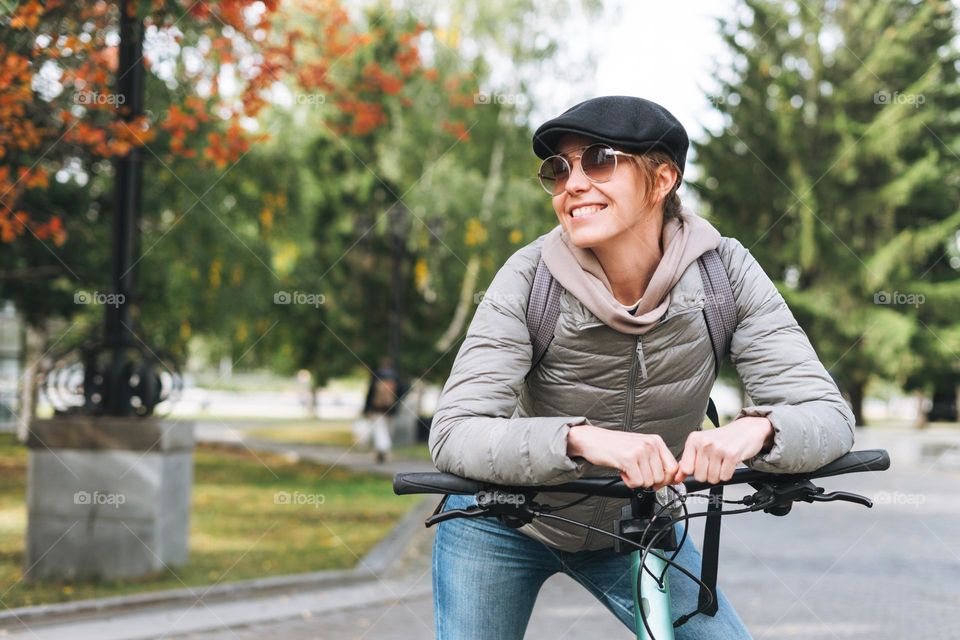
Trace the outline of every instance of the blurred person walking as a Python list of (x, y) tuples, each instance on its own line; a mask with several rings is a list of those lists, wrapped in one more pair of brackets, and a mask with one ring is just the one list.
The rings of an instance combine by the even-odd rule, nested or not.
[(394, 419), (399, 409), (401, 399), (406, 391), (392, 358), (384, 355), (380, 360), (377, 369), (372, 373), (364, 408), (364, 417), (369, 421), (376, 462), (381, 463), (385, 462), (392, 447), (392, 439)]

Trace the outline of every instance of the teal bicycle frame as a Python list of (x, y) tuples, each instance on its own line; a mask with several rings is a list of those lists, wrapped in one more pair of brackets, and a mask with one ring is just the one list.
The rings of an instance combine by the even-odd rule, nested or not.
[[(666, 572), (667, 564), (663, 551), (653, 549), (647, 554), (645, 571), (641, 568), (642, 551), (636, 550), (631, 553), (631, 571), (634, 600), (634, 611), (636, 623), (636, 636), (638, 640), (651, 640), (643, 620), (644, 616), (656, 640), (675, 640), (669, 586), (669, 577)], [(663, 575), (663, 583), (659, 584), (654, 576)], [(638, 583), (641, 587), (638, 594)]]

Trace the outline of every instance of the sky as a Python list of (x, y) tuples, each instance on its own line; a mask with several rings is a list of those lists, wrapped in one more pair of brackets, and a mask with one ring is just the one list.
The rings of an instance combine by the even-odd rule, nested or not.
[(669, 2), (638, 0), (620, 0), (606, 3), (603, 14), (587, 22), (575, 19), (565, 26), (570, 30), (559, 39), (569, 43), (572, 58), (584, 57), (591, 50), (597, 68), (584, 83), (566, 83), (560, 78), (547, 79), (536, 90), (534, 121), (547, 119), (582, 100), (599, 95), (632, 95), (647, 98), (664, 106), (680, 120), (692, 138), (699, 137), (704, 126), (717, 127), (720, 121), (705, 96), (705, 89), (713, 86), (712, 71), (716, 62), (729, 58), (718, 32), (716, 17), (733, 11), (733, 0), (676, 0)]

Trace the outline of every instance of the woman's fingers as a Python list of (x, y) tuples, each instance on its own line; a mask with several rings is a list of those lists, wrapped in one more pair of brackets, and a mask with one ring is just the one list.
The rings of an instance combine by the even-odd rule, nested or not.
[(672, 482), (673, 478), (676, 474), (679, 467), (679, 463), (673, 455), (669, 448), (661, 441), (659, 449), (659, 456), (665, 475), (665, 481)]
[(654, 473), (651, 467), (649, 456), (649, 452), (643, 450), (637, 458), (637, 464), (642, 481), (641, 487), (650, 487), (654, 482)]
[(720, 481), (720, 473), (723, 459), (721, 453), (717, 451), (713, 451), (711, 455), (708, 457), (707, 470), (707, 481), (711, 483), (716, 483)]
[(696, 466), (698, 453), (698, 448), (692, 438), (688, 438), (684, 450), (678, 465), (678, 470), (675, 480), (680, 483), (686, 478), (694, 474), (696, 470)]
[(720, 471), (720, 481), (726, 481), (731, 479), (739, 461), (733, 456), (725, 456)]

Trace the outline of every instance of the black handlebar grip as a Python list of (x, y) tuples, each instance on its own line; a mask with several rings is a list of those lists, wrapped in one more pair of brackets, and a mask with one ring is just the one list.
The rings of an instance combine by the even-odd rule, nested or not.
[(810, 474), (811, 478), (826, 477), (855, 472), (880, 471), (887, 470), (890, 465), (890, 459), (887, 450), (863, 450), (850, 452)]
[(395, 495), (420, 494), (476, 494), (484, 488), (480, 482), (463, 478), (452, 474), (437, 472), (429, 473), (404, 473), (394, 474), (393, 487)]

